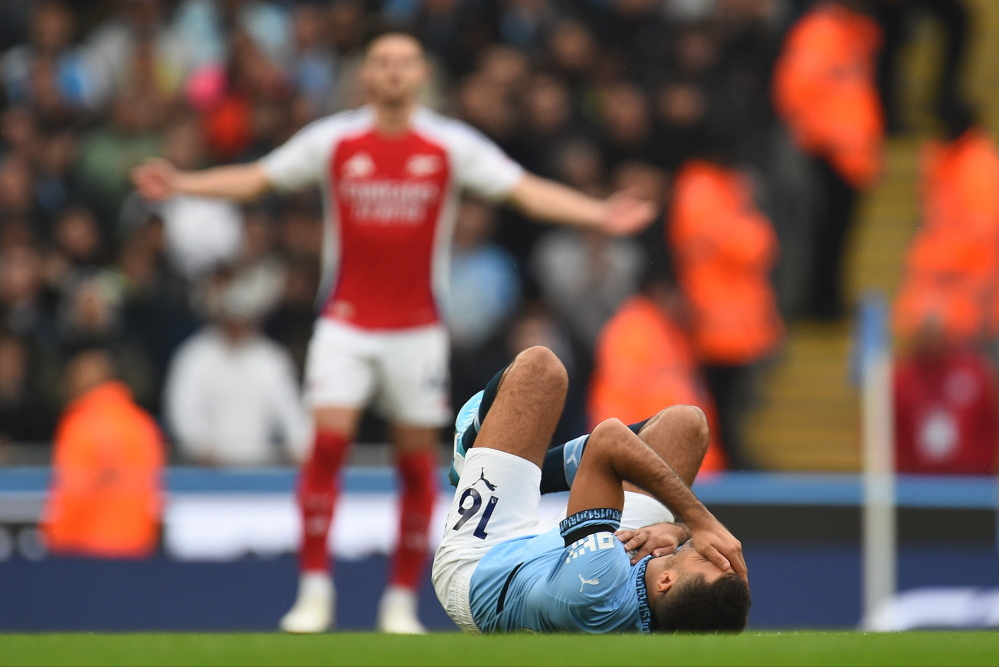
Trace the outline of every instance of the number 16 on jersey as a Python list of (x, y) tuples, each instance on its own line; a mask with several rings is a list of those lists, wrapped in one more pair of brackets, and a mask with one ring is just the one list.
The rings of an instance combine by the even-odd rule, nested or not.
[[(453, 526), (453, 530), (459, 530), (464, 524), (477, 515), (482, 507), (482, 496), (475, 488), (469, 487), (462, 494), (459, 500), (457, 510), (461, 517)], [(490, 496), (479, 520), (473, 535), (480, 539), (485, 539), (487, 535), (485, 528), (493, 513), (498, 500), (497, 496)], [(466, 503), (471, 498), (471, 504)]]

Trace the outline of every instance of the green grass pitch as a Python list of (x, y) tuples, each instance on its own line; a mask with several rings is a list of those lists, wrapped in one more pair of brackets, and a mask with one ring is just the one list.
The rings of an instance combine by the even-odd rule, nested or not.
[(434, 667), (488, 665), (538, 666), (626, 665), (631, 666), (778, 665), (999, 665), (999, 632), (929, 632), (886, 634), (850, 632), (756, 632), (727, 636), (637, 636), (515, 635), (482, 637), (443, 633), (417, 637), (386, 636), (368, 633), (337, 633), (315, 636), (293, 636), (274, 634), (186, 634), (164, 633), (108, 634), (0, 634), (0, 665), (428, 665)]

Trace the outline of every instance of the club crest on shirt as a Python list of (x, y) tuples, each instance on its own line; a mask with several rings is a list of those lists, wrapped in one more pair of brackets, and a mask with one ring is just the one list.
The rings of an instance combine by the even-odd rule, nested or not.
[(373, 160), (367, 152), (358, 152), (343, 163), (343, 176), (349, 178), (365, 178), (371, 176), (375, 170), (375, 165)]
[(408, 174), (417, 177), (428, 176), (437, 172), (442, 168), (442, 157), (432, 154), (415, 154), (408, 159), (405, 167)]

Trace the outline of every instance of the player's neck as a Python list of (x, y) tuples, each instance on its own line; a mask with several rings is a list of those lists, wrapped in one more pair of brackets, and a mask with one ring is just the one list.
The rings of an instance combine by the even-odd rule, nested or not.
[(375, 118), (375, 129), (379, 134), (390, 137), (404, 134), (408, 131), (415, 107), (415, 103), (397, 106), (381, 105), (374, 106)]

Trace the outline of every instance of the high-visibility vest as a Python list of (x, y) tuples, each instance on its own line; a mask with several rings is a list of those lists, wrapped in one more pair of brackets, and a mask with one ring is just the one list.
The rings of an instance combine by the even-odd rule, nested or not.
[(999, 154), (993, 141), (981, 130), (975, 129), (967, 132), (952, 143), (929, 142), (923, 147), (921, 166), (922, 224), (909, 255), (909, 268), (917, 270), (950, 271), (983, 276), (994, 272), (999, 265), (999, 162)]
[(162, 505), (161, 478), (164, 461), (164, 451), (161, 433), (150, 415), (134, 404), (131, 394), (123, 383), (112, 381), (97, 386), (78, 398), (69, 405), (56, 431), (51, 488), (43, 518), (43, 529), (47, 547), (55, 553), (101, 557), (129, 558), (144, 557), (154, 552), (158, 542)]
[(880, 28), (875, 21), (835, 3), (820, 3), (804, 15), (789, 31), (775, 68), (773, 94), (775, 107), (798, 146), (808, 153), (825, 157), (842, 177), (857, 188), (870, 187), (881, 172), (883, 160), (883, 115), (875, 82), (875, 61), (881, 38)]
[(927, 317), (934, 316), (940, 319), (950, 340), (957, 344), (967, 344), (999, 329), (999, 188), (999, 154), (993, 141), (982, 130), (972, 129), (951, 143), (929, 142), (922, 151), (921, 178), (922, 224), (913, 239), (906, 257), (906, 273), (894, 310), (894, 326), (898, 335), (907, 336)]
[[(699, 371), (686, 335), (680, 326), (647, 297), (639, 295), (627, 300), (604, 326), (598, 337), (588, 406), (591, 424), (595, 425), (608, 418), (616, 418), (628, 423), (635, 423), (651, 417), (664, 408), (679, 404), (699, 406), (705, 413), (713, 434), (717, 432), (714, 406), (710, 396), (699, 381)], [(714, 434), (700, 472), (716, 471), (725, 468), (724, 458)]]
[(893, 305), (892, 324), (895, 334), (903, 338), (908, 338), (929, 318), (938, 319), (947, 338), (952, 344), (965, 345), (980, 342), (987, 330), (989, 306), (994, 300), (995, 285), (991, 282), (956, 274), (922, 272), (912, 272), (906, 276)]
[(676, 258), (677, 278), (690, 306), (692, 320), (691, 335), (695, 356), (704, 363), (740, 365), (758, 360), (773, 350), (783, 335), (783, 323), (777, 309), (770, 273), (777, 254), (778, 242), (769, 220), (754, 206), (747, 183), (738, 171), (696, 159), (685, 164), (676, 176), (667, 227), (668, 242)]

